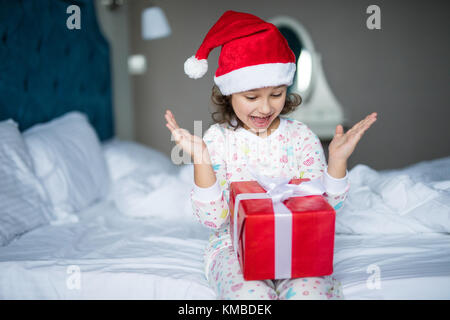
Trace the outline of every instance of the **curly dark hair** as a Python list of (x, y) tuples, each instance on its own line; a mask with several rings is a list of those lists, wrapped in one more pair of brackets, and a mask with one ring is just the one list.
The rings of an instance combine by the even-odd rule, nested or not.
[[(221, 93), (218, 87), (215, 84), (212, 89), (212, 93), (211, 98), (213, 104), (218, 110), (212, 113), (211, 117), (215, 123), (226, 123), (235, 130), (244, 126), (243, 122), (237, 117), (233, 109), (231, 102), (231, 95), (226, 96)], [(285, 104), (280, 114), (287, 114), (293, 111), (301, 104), (302, 100), (301, 95), (294, 93), (289, 93), (286, 98)], [(236, 119), (237, 123), (236, 122), (233, 126), (232, 119)], [(217, 114), (220, 118), (216, 118)]]

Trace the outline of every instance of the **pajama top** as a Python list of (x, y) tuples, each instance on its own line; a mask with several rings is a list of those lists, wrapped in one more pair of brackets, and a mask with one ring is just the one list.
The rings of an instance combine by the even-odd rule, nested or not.
[(241, 127), (235, 131), (226, 123), (212, 125), (204, 134), (203, 139), (208, 149), (216, 179), (215, 184), (207, 188), (201, 188), (194, 184), (190, 194), (194, 215), (199, 222), (213, 230), (204, 254), (205, 266), (205, 274), (208, 278), (209, 264), (214, 256), (223, 248), (231, 245), (230, 229), (229, 188), (231, 182), (238, 181), (255, 180), (246, 168), (250, 166), (260, 174), (272, 177), (307, 178), (311, 179), (320, 178), (324, 184), (326, 192), (323, 196), (336, 211), (341, 208), (349, 190), (348, 171), (344, 178), (337, 179), (330, 176), (327, 172), (327, 165), (321, 143), (317, 136), (303, 123), (293, 119), (280, 117), (280, 123), (277, 129), (267, 136), (261, 137)]

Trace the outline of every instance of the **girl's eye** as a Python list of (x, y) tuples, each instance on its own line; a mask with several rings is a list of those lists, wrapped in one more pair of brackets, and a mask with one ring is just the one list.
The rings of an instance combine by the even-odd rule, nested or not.
[(278, 94), (274, 94), (271, 96), (275, 97), (279, 97), (283, 94), (280, 93)]
[(257, 98), (255, 97), (251, 97), (247, 96), (246, 98), (250, 100), (253, 100)]

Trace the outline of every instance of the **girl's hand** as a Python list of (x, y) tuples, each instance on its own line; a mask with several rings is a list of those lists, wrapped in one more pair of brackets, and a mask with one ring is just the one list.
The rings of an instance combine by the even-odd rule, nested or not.
[(165, 118), (167, 122), (166, 126), (171, 132), (175, 140), (176, 144), (180, 146), (184, 152), (188, 153), (194, 161), (194, 163), (208, 163), (209, 159), (209, 155), (207, 147), (202, 138), (191, 134), (185, 129), (179, 127), (171, 111), (166, 109)]
[(349, 130), (344, 134), (344, 131), (342, 125), (337, 125), (334, 137), (329, 146), (329, 159), (333, 161), (340, 162), (345, 162), (350, 156), (354, 150), (357, 144), (366, 130), (376, 121), (377, 114), (378, 113), (374, 112), (356, 124)]

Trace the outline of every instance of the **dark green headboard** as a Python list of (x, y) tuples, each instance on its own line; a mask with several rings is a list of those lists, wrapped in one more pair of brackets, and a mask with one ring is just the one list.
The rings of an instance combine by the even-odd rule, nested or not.
[[(11, 118), (19, 123), (19, 129), (23, 131), (37, 123), (45, 122), (73, 110), (77, 110), (85, 113), (102, 141), (114, 137), (109, 45), (99, 29), (93, 0), (0, 0), (0, 120)], [(78, 5), (81, 10), (81, 29), (68, 30), (66, 22), (71, 15), (65, 12), (71, 4)]]

